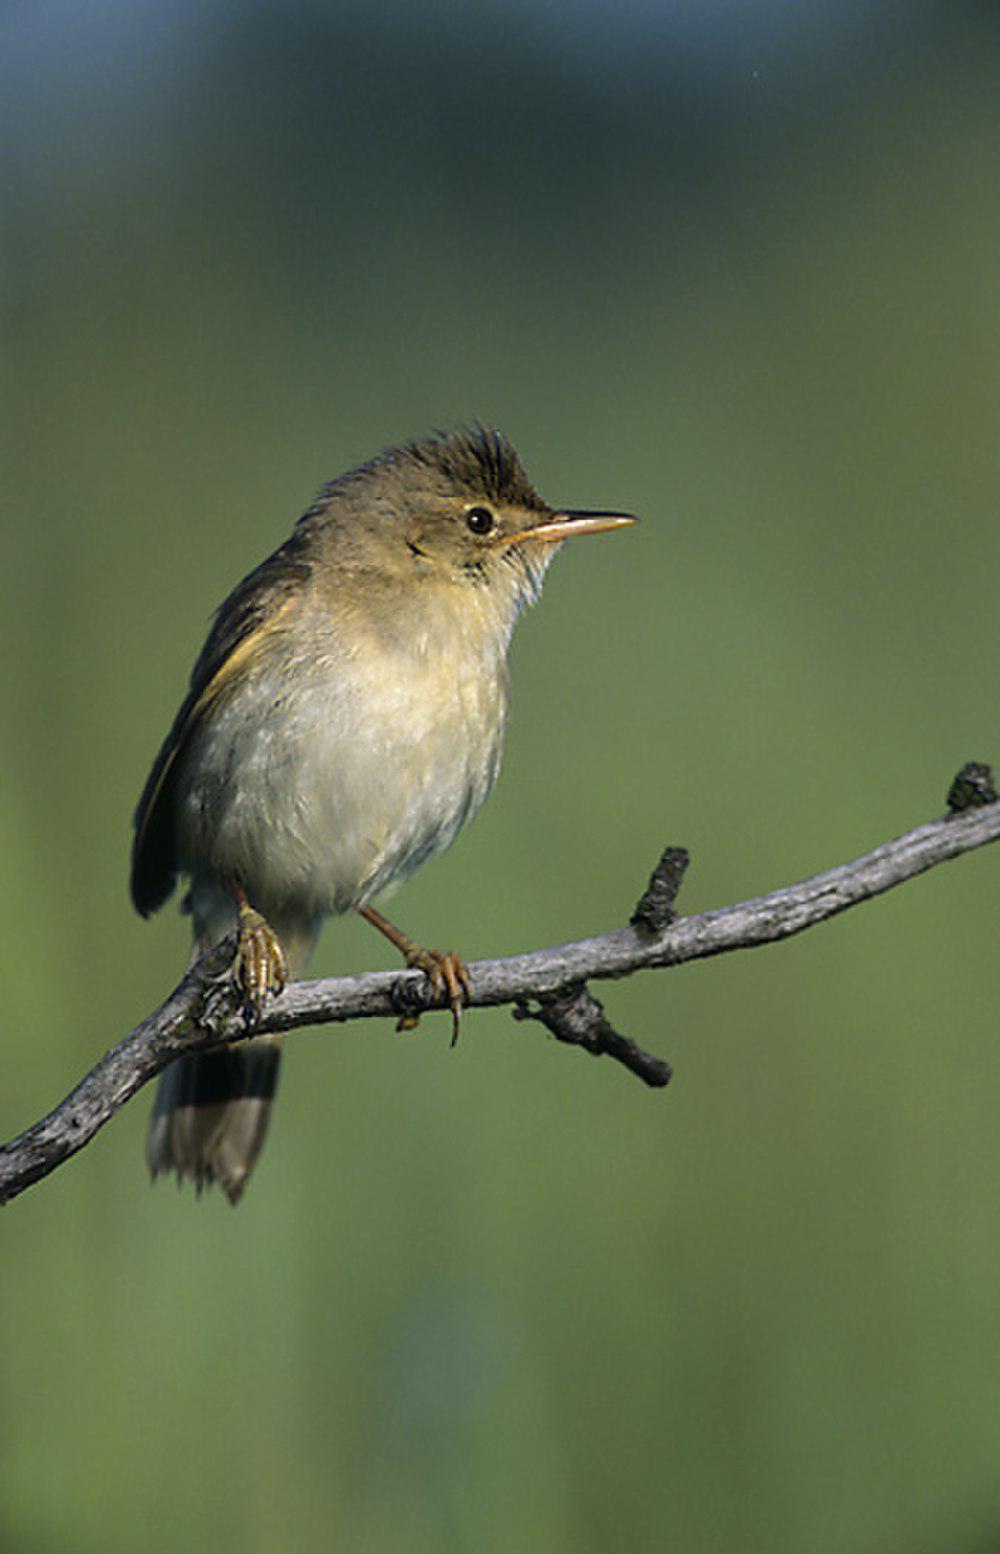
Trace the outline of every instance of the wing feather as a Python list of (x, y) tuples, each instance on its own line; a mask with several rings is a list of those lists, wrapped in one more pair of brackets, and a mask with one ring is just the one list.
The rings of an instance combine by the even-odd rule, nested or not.
[(311, 574), (301, 531), (295, 531), (288, 541), (238, 584), (217, 611), (213, 626), (192, 671), (190, 688), (157, 755), (135, 811), (131, 877), (131, 897), (140, 915), (148, 916), (167, 900), (176, 884), (177, 866), (175, 832), (176, 782), (181, 756), (205, 713), (229, 679), (252, 650), (254, 640), (302, 595)]

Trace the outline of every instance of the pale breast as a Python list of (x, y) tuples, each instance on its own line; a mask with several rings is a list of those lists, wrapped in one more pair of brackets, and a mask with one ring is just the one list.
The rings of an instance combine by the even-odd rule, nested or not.
[(338, 913), (362, 904), (416, 869), (428, 856), (447, 847), (490, 790), (497, 774), (506, 703), (504, 663), (506, 640), (486, 641), (480, 635), (472, 652), (462, 631), (444, 630), (393, 642), (353, 636), (349, 647), (326, 625), (292, 664), (280, 650), (241, 679), (210, 711), (187, 752), (178, 791), (178, 846), (184, 871), (225, 884), (239, 879), (262, 910), (293, 905), (306, 913)]

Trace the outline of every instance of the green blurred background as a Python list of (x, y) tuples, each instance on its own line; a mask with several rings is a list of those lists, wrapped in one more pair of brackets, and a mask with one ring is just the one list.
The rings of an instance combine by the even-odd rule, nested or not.
[[(640, 512), (641, 530), (561, 556), (514, 645), (512, 721), (501, 785), (473, 829), (394, 900), (409, 931), (476, 957), (540, 946), (623, 923), (663, 844), (691, 847), (683, 907), (719, 906), (844, 860), (936, 814), (962, 761), (1000, 758), (997, 696), (1000, 14), (995, 4), (738, 0), (359, 5), (7, 0), (0, 25), (4, 335), (3, 749), (0, 814), (3, 1137), (32, 1122), (173, 985), (187, 953), (177, 908), (142, 924), (125, 897), (130, 812), (215, 604), (280, 539), (323, 479), (399, 439), (479, 416), (506, 429), (550, 500)], [(983, 1554), (1000, 1549), (1000, 1173), (996, 854), (985, 851), (785, 945), (608, 987), (613, 1021), (677, 1065), (674, 1087), (658, 1094), (499, 1012), (473, 1014), (454, 1053), (443, 1016), (400, 1038), (386, 1021), (292, 1037), (269, 1147), (241, 1208), (148, 1184), (141, 1159), (148, 1099), (131, 1103), (85, 1152), (7, 1209), (0, 1225), (0, 1548), (17, 1552), (345, 1550), (376, 1554), (604, 1554), (610, 1550), (792, 1554)], [(314, 964), (319, 974), (394, 963), (364, 924), (328, 925)]]

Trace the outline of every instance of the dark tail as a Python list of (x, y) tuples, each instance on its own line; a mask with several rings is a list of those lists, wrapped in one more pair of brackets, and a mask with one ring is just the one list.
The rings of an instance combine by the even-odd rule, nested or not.
[(147, 1140), (147, 1161), (153, 1177), (168, 1171), (193, 1179), (198, 1189), (217, 1181), (232, 1205), (238, 1202), (264, 1142), (279, 1071), (281, 1042), (279, 1037), (262, 1037), (197, 1053), (179, 1059), (161, 1076)]

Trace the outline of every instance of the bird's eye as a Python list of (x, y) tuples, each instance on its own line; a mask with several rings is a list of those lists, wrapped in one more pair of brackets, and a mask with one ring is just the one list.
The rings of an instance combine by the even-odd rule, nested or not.
[(465, 516), (467, 525), (471, 532), (481, 536), (490, 533), (496, 524), (496, 518), (491, 510), (482, 506), (474, 506), (467, 511)]

